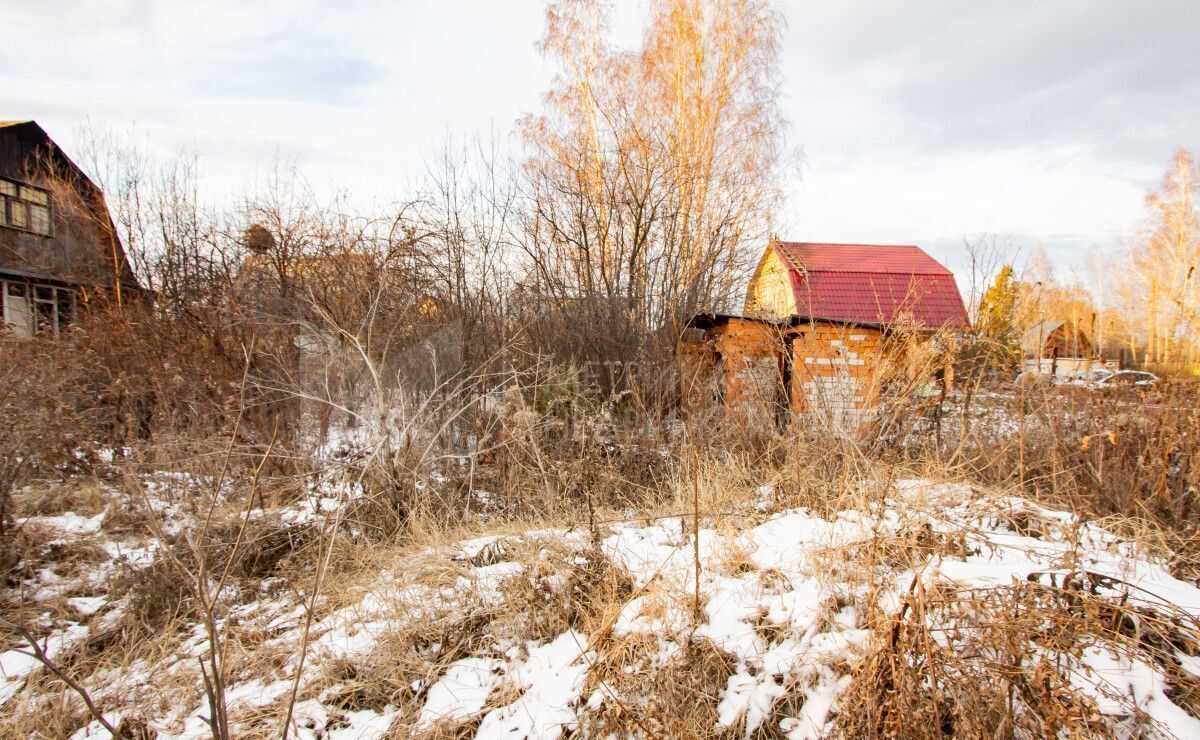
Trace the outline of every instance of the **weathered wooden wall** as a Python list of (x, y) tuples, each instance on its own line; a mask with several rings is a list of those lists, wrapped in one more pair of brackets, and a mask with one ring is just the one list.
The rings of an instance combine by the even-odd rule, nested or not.
[(769, 318), (780, 318), (795, 315), (797, 311), (795, 297), (787, 266), (773, 248), (767, 248), (748, 285), (745, 307), (745, 315)]

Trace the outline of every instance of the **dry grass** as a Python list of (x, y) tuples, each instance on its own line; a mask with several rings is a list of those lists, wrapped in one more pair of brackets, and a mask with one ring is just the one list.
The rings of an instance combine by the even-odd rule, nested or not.
[[(500, 598), (446, 609), (389, 631), (366, 657), (323, 662), (319, 680), (305, 684), (299, 700), (318, 697), (328, 706), (344, 710), (403, 708), (391, 731), (394, 737), (457, 738), (471, 736), (478, 720), (419, 728), (415, 719), (425, 691), (460, 657), (492, 655), (497, 646), (552, 638), (573, 627), (588, 635), (594, 655), (584, 696), (597, 692), (606, 700), (582, 717), (581, 733), (659, 737), (738, 737), (745, 730), (718, 726), (715, 710), (737, 661), (703, 638), (683, 642), (681, 651), (663, 661), (660, 640), (642, 633), (615, 637), (610, 629), (621, 609), (637, 594), (625, 573), (591, 551), (592, 532), (581, 522), (574, 539), (525, 536), (530, 529), (570, 529), (559, 519), (448, 522), (422, 516), (390, 544), (363, 546), (350, 538), (340, 539), (317, 619), (354, 604), (382, 573), (399, 568), (428, 588), (452, 587), (466, 567), (509, 561), (525, 568), (500, 584)], [(860, 665), (844, 667), (854, 678), (841, 703), (836, 731), (846, 737), (976, 736), (988, 728), (1008, 728), (1004, 735), (1039, 735), (1045, 727), (1071, 734), (1104, 734), (1093, 704), (1046, 655), (1075, 655), (1083, 644), (1105, 644), (1117, 650), (1148, 639), (1195, 648), (1190, 634), (1178, 625), (1164, 625), (1158, 638), (1127, 634), (1121, 615), (1080, 593), (1034, 584), (980, 592), (914, 591), (899, 615), (864, 612), (862, 622), (873, 629), (870, 651)], [(775, 510), (803, 504), (816, 511), (872, 511), (901, 472), (879, 463), (858, 468), (789, 450), (778, 467), (764, 471), (753, 458), (692, 461), (678, 469), (671, 506), (690, 528), (694, 487), (698, 484), (701, 521), (730, 533), (755, 524)], [(126, 575), (115, 593), (128, 596), (132, 605), (121, 632), (98, 635), (65, 665), (85, 676), (169, 653), (188, 617), (187, 592), (176, 571), (161, 565)], [(814, 564), (826, 577), (870, 589), (879, 585), (876, 574), (914, 567), (937, 555), (963, 556), (962, 538), (903, 525), (853, 544), (818, 553)], [(301, 587), (311, 577), (309, 545), (289, 549), (290, 567), (275, 556), (282, 530), (257, 522), (233, 571), (248, 586), (270, 576)], [(230, 675), (240, 680), (279, 675), (292, 653), (286, 645), (267, 649), (264, 634), (231, 622), (225, 637)], [(11, 738), (32, 732), (39, 717), (52, 736), (72, 731), (87, 719), (76, 701), (27, 703), (0, 726)], [(287, 707), (283, 700), (239, 716), (240, 737), (274, 737)], [(778, 737), (778, 720), (796, 714), (806, 686), (788, 686), (754, 737)], [(718, 568), (732, 578), (756, 571), (766, 589), (780, 576), (759, 568), (734, 545), (722, 552)], [(1106, 523), (1150, 546), (1169, 547), (1173, 536), (1141, 520), (1112, 520)], [(451, 545), (484, 533), (500, 539), (459, 564), (445, 555)], [(1197, 683), (1174, 669), (1171, 689), (1178, 703), (1196, 713)], [(660, 599), (685, 599), (689, 595), (658, 592), (643, 605), (646, 613), (671, 607)], [(778, 641), (781, 627), (763, 618), (754, 628), (768, 644)], [(39, 677), (26, 691), (48, 697), (59, 691), (56, 681)], [(520, 695), (506, 682), (489, 699), (490, 707), (508, 703)], [(1015, 531), (1036, 536), (1040, 522), (1017, 516), (1009, 523)], [(631, 513), (599, 508), (595, 519), (628, 518)], [(178, 683), (180, 695), (195, 696), (194, 676)], [(228, 522), (213, 529), (215, 543), (229, 540)], [(831, 616), (854, 601), (848, 597), (825, 606)], [(762, 481), (770, 481), (775, 491), (764, 500)], [(657, 515), (663, 509), (651, 508), (633, 517)]]
[(91, 517), (108, 509), (111, 501), (111, 490), (101, 480), (91, 477), (75, 477), (64, 481), (35, 481), (21, 490), (17, 500), (16, 514), (20, 517), (59, 515), (69, 511), (85, 517)]
[(643, 736), (666, 738), (696, 737), (701, 738), (734, 737), (737, 733), (718, 729), (716, 706), (729, 678), (735, 670), (736, 660), (706, 639), (696, 639), (686, 644), (680, 653), (663, 663), (661, 659), (661, 646), (657, 638), (642, 633), (606, 642), (593, 665), (585, 693), (598, 692), (607, 699), (599, 711), (588, 715), (581, 729), (588, 736), (603, 736), (611, 734), (618, 737)]
[[(1085, 648), (1094, 646), (1142, 660), (1148, 649), (1173, 678), (1174, 700), (1195, 716), (1200, 708), (1194, 701), (1195, 679), (1175, 668), (1174, 646), (1185, 646), (1191, 653), (1197, 648), (1195, 626), (1167, 622), (1089, 595), (1086, 582), (1064, 585), (1035, 582), (1008, 587), (964, 591), (915, 589), (885, 628), (876, 631), (872, 651), (857, 668), (838, 715), (838, 734), (843, 737), (1054, 736), (1107, 736), (1112, 726), (1099, 721), (1095, 694), (1072, 680), (1072, 674), (1087, 671), (1076, 662)], [(1108, 687), (1106, 700), (1127, 700), (1118, 686)], [(1145, 725), (1146, 721), (1131, 707), (1130, 722)]]
[[(705, 639), (687, 639), (665, 660), (662, 640), (642, 634), (613, 635), (613, 623), (631, 599), (644, 595), (643, 613), (666, 612), (693, 596), (664, 589), (638, 592), (629, 576), (595, 549), (616, 521), (680, 520), (683, 550), (696, 524), (729, 535), (759, 524), (778, 511), (802, 507), (827, 518), (846, 511), (875, 512), (898, 479), (974, 481), (984, 490), (1028, 497), (1079, 512), (1148, 550), (1167, 554), (1177, 575), (1200, 574), (1188, 486), (1194, 486), (1193, 440), (1164, 415), (1142, 414), (1131, 422), (1117, 403), (1071, 407), (1068, 394), (1044, 398), (1024, 438), (996, 437), (979, 424), (963, 438), (947, 433), (955, 419), (942, 419), (943, 444), (878, 446), (825, 430), (715, 421), (712, 426), (643, 432), (590, 419), (569, 424), (535, 414), (499, 433), (479, 456), (419, 455), (372, 484), (332, 536), (317, 523), (288, 526), (272, 515), (257, 516), (242, 527), (255, 446), (240, 447), (230, 482), (215, 500), (211, 527), (161, 541), (189, 567), (202, 557), (229, 571), (233, 592), (220, 609), (310, 593), (320, 553), (332, 550), (313, 621), (352, 607), (390, 571), (432, 592), (456, 586), (468, 568), (503, 562), (523, 566), (491, 593), (391, 626), (367, 656), (326, 660), (298, 695), (345, 711), (401, 709), (392, 736), (470, 737), (479, 719), (418, 727), (417, 716), (426, 692), (456, 659), (490, 655), (577, 629), (588, 636), (593, 657), (584, 694), (604, 697), (597, 708), (584, 712), (579, 733), (673, 737), (743, 736), (744, 728), (719, 728), (715, 711), (737, 660)], [(842, 668), (854, 677), (841, 702), (835, 731), (846, 737), (976, 736), (997, 727), (1007, 736), (1104, 734), (1094, 702), (1063, 667), (1086, 645), (1104, 645), (1128, 655), (1147, 649), (1170, 679), (1171, 696), (1195, 715), (1200, 686), (1172, 662), (1167, 644), (1195, 655), (1194, 634), (1186, 624), (1169, 624), (1131, 634), (1126, 623), (1147, 618), (1078, 590), (1036, 583), (983, 591), (913, 590), (897, 613), (877, 604), (887, 575), (918, 568), (932, 559), (966, 555), (966, 536), (909, 524), (900, 506), (901, 526), (814, 554), (814, 576), (847, 586), (822, 606), (829, 619), (851, 605), (872, 636), (865, 660)], [(109, 586), (110, 595), (129, 604), (126, 613), (63, 660), (74, 675), (96, 678), (170, 656), (196, 627), (194, 590), (181, 570), (161, 558), (148, 568), (127, 568)], [(17, 499), (21, 516), (108, 511), (104, 529), (127, 536), (150, 537), (159, 521), (132, 486), (120, 496), (93, 478), (29, 487)], [(207, 511), (221, 444), (173, 440), (161, 450), (132, 453), (127, 482), (142, 480), (151, 462), (172, 464), (174, 504), (194, 518)], [(68, 734), (87, 720), (78, 701), (57, 698), (63, 686), (45, 676), (32, 679), (23, 696), (0, 725), (2, 736), (56, 736)], [(273, 643), (261, 624), (230, 617), (223, 634), (230, 680), (285, 676), (298, 645)], [(45, 548), (43, 534), (31, 529), (17, 543), (27, 570), (51, 562), (66, 577), (78, 577), (104, 560), (104, 552), (86, 539)], [(257, 488), (257, 506), (295, 505), (320, 463), (283, 468)], [(764, 590), (786, 588), (782, 573), (758, 568), (744, 551), (730, 545), (714, 567), (721, 576), (758, 578)], [(166, 713), (170, 693), (199, 702), (193, 669), (163, 681), (132, 720)], [(240, 737), (275, 737), (288, 708), (286, 698), (238, 716)], [(808, 686), (787, 686), (754, 737), (779, 737), (779, 720), (796, 714)], [(482, 534), (499, 540), (464, 562), (446, 555), (455, 544)], [(780, 641), (784, 628), (763, 616), (752, 628), (768, 646)], [(488, 699), (491, 707), (519, 698), (518, 688), (506, 681)], [(1012, 531), (1038, 537), (1039, 521), (1014, 517)], [(1140, 459), (1144, 471), (1174, 470), (1151, 483), (1133, 479)], [(346, 481), (363, 472), (343, 458), (336, 463)], [(1124, 424), (1114, 442), (1096, 429)], [(61, 602), (43, 605), (56, 617), (70, 614)], [(1111, 495), (1122, 484), (1137, 489), (1124, 499)], [(529, 536), (530, 530), (558, 530), (569, 535)], [(936, 501), (913, 502), (913, 515)]]

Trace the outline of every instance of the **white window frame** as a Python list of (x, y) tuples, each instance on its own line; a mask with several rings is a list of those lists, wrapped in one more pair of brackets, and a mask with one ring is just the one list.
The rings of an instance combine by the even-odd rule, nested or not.
[[(6, 330), (16, 322), (10, 322), (9, 284), (18, 284), (25, 288), (25, 298), (31, 318), (33, 336), (48, 335), (58, 336), (64, 327), (74, 322), (76, 315), (76, 294), (72, 289), (38, 281), (7, 278), (0, 278), (0, 309), (1, 329)], [(52, 307), (49, 327), (43, 327), (39, 305), (48, 305)], [(50, 290), (52, 298), (38, 298), (38, 290)]]

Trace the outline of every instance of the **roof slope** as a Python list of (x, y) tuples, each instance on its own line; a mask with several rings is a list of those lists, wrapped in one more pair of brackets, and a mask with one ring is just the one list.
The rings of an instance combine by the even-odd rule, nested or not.
[(773, 247), (788, 266), (798, 313), (804, 318), (861, 324), (912, 324), (930, 328), (967, 326), (968, 322), (964, 305), (951, 272), (916, 246), (779, 242)]
[(1062, 320), (1048, 320), (1029, 326), (1022, 337), (1022, 349), (1027, 357), (1037, 357), (1052, 334), (1066, 324)]
[[(1053, 341), (1055, 346), (1075, 357), (1087, 356), (1091, 351), (1091, 342), (1086, 333), (1075, 323), (1062, 320), (1048, 320), (1029, 326), (1022, 337), (1021, 346), (1026, 358), (1049, 357), (1048, 351), (1052, 351), (1054, 347), (1048, 347)], [(1061, 332), (1061, 336), (1055, 338), (1055, 334)]]
[(0, 126), (0, 175), (48, 190), (52, 194), (51, 233), (46, 235), (0, 226), (0, 271), (25, 277), (53, 280), (74, 284), (140, 289), (105, 203), (103, 193), (35, 121), (1, 121)]

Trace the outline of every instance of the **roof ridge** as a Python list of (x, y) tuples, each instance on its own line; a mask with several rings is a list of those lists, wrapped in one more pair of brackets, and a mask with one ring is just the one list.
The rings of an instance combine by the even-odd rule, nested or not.
[(917, 245), (878, 245), (855, 243), (806, 242), (780, 242), (773, 242), (773, 247), (790, 269), (805, 272), (823, 272), (928, 275), (953, 275), (952, 271), (931, 256)]
[(799, 272), (856, 275), (882, 275), (905, 276), (921, 276), (931, 278), (942, 278), (953, 277), (953, 273), (948, 271), (937, 271), (914, 269), (909, 270), (895, 269), (850, 269), (821, 267), (812, 269), (792, 268)]
[(867, 247), (877, 247), (892, 248), (903, 247), (916, 249), (920, 249), (916, 244), (886, 244), (859, 242), (849, 242), (799, 241), (779, 240), (774, 243), (784, 245), (807, 246), (844, 246)]

